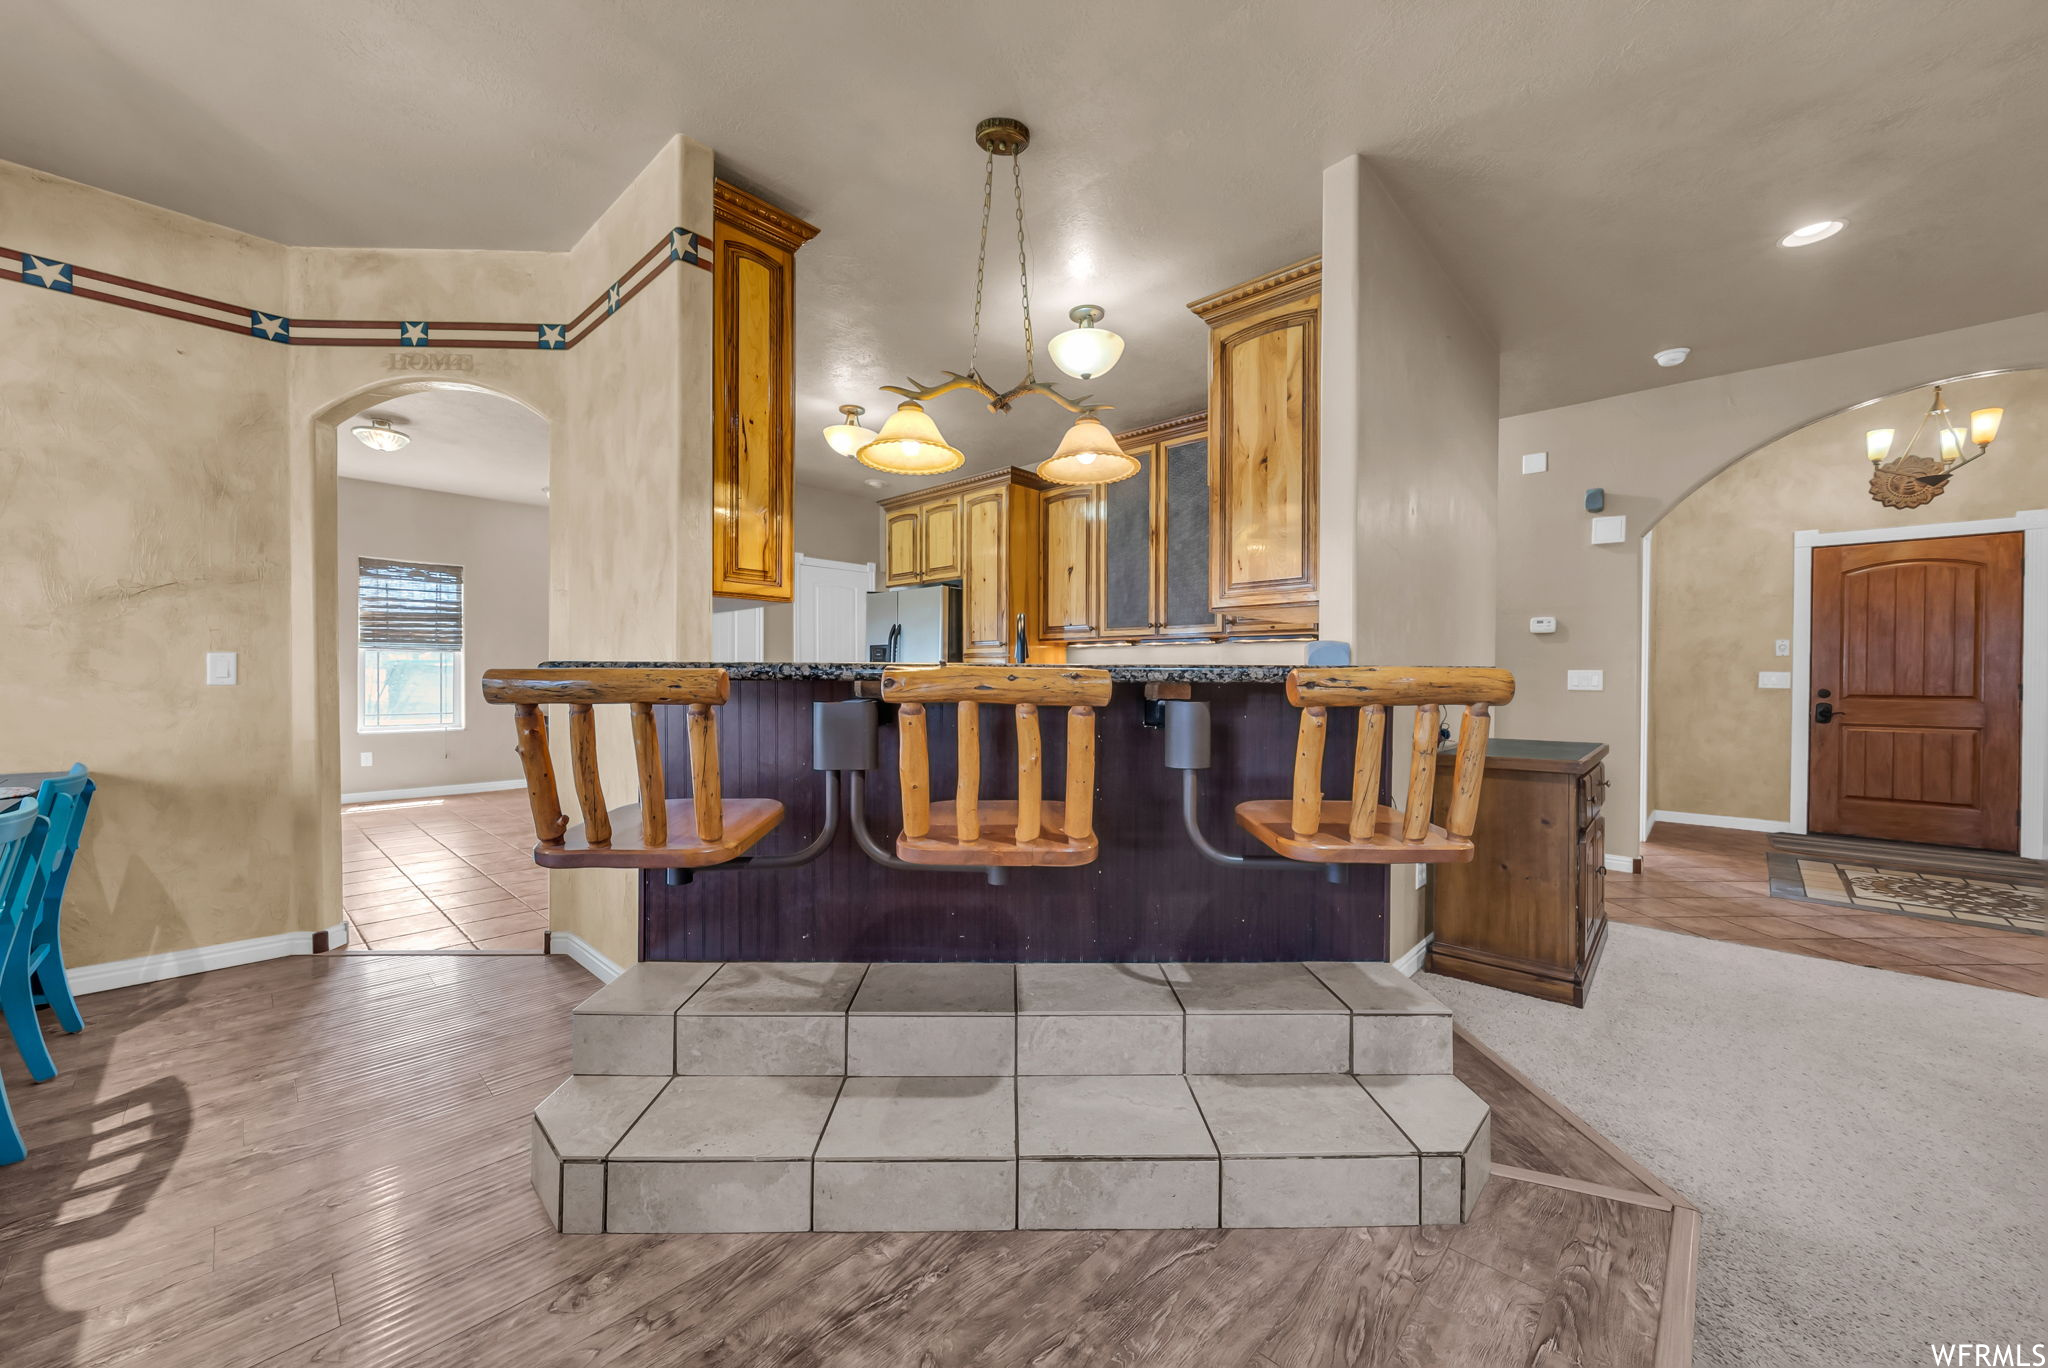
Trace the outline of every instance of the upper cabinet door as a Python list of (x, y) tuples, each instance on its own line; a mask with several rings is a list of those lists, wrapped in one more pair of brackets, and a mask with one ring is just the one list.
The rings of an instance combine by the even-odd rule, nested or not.
[(922, 580), (930, 582), (960, 579), (963, 575), (961, 511), (961, 499), (955, 496), (923, 505), (920, 511), (922, 522)]
[(1317, 464), (1319, 262), (1302, 263), (1191, 306), (1211, 323), (1211, 514), (1210, 607), (1215, 610), (1314, 603), (1317, 595)]
[(1010, 551), (1011, 491), (1007, 486), (995, 486), (966, 493), (962, 501), (965, 547), (962, 601), (963, 653), (966, 660), (1002, 662), (1010, 659), (1013, 630)]
[(919, 584), (922, 579), (922, 520), (918, 509), (900, 509), (884, 513), (885, 588)]
[[(1154, 523), (1156, 446), (1119, 442), (1142, 469), (1135, 475), (1101, 488), (1097, 546), (1103, 571), (1102, 636), (1121, 638), (1149, 636), (1160, 620), (1154, 585)], [(1206, 603), (1206, 577), (1202, 590)]]
[(713, 594), (788, 603), (794, 595), (793, 458), (793, 256), (816, 229), (719, 181), (715, 187), (714, 246)]
[(1057, 488), (1043, 494), (1041, 506), (1044, 578), (1043, 583), (1042, 636), (1055, 640), (1069, 640), (1094, 636), (1098, 621), (1098, 578), (1093, 512), (1098, 499), (1095, 487), (1077, 486)]
[(1159, 491), (1160, 597), (1159, 634), (1165, 636), (1208, 636), (1220, 631), (1220, 623), (1210, 608), (1210, 555), (1209, 440), (1206, 433), (1163, 445), (1157, 482)]

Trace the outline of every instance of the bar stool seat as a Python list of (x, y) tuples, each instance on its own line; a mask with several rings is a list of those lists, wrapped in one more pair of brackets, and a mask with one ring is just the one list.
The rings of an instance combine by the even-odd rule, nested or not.
[(957, 804), (949, 800), (931, 803), (928, 834), (916, 837), (898, 834), (897, 855), (907, 862), (933, 865), (1075, 866), (1089, 864), (1098, 856), (1099, 842), (1095, 835), (1069, 837), (1066, 830), (1065, 803), (1056, 800), (1041, 803), (1039, 836), (1024, 842), (1017, 841), (1018, 803), (1014, 800), (984, 800), (979, 803), (979, 839), (961, 840)]
[(690, 799), (668, 799), (665, 803), (670, 840), (662, 846), (647, 846), (639, 837), (643, 829), (640, 804), (623, 805), (608, 812), (613, 834), (608, 844), (592, 845), (585, 824), (572, 825), (563, 834), (558, 845), (539, 844), (533, 853), (536, 865), (547, 868), (700, 868), (718, 865), (740, 857), (780, 824), (786, 812), (782, 802), (768, 799), (729, 798), (723, 800), (723, 836), (715, 842), (699, 839), (694, 802)]
[(1316, 832), (1301, 836), (1293, 830), (1291, 799), (1252, 800), (1236, 806), (1238, 825), (1281, 857), (1314, 863), (1425, 863), (1470, 861), (1474, 843), (1432, 825), (1421, 841), (1409, 842), (1402, 833), (1403, 814), (1387, 806), (1379, 809), (1375, 830), (1355, 841), (1349, 835), (1354, 804), (1349, 801), (1323, 799)]

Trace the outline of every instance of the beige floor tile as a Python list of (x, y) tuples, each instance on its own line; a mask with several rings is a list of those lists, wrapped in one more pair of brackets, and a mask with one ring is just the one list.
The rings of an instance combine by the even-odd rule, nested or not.
[(380, 939), (374, 936), (370, 937), (370, 948), (383, 951), (410, 950), (459, 949), (471, 948), (470, 943), (459, 931), (451, 926), (443, 930), (398, 937), (394, 939)]

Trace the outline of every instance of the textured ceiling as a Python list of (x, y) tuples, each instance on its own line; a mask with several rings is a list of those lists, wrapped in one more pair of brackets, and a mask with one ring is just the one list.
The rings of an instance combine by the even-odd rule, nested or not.
[[(437, 387), (380, 402), (338, 425), (337, 466), (340, 477), (537, 505), (545, 504), (549, 474), (549, 429), (546, 420), (519, 403), (491, 392)], [(353, 429), (381, 417), (413, 440), (395, 453), (368, 448), (351, 435)]]
[[(812, 436), (841, 402), (888, 403), (874, 385), (964, 366), (981, 167), (969, 131), (990, 112), (1025, 118), (1037, 137), (1025, 160), (1041, 340), (1076, 302), (1102, 303), (1130, 351), (1094, 389), (1123, 427), (1201, 405), (1204, 337), (1187, 300), (1317, 250), (1320, 169), (1352, 151), (1368, 155), (1502, 342), (1504, 412), (1528, 411), (2048, 308), (2048, 6), (2037, 0), (1600, 0), (1512, 5), (1493, 0), (1045, 3), (1025, 7), (926, 3), (393, 0), (46, 0), (11, 12), (0, 48), (0, 156), (294, 244), (565, 248), (675, 130), (714, 147), (724, 173), (822, 227), (800, 256), (799, 443), (803, 476), (857, 489), (861, 473)], [(1044, 455), (1063, 425), (1049, 405), (998, 418), (953, 395), (932, 410), (977, 468)], [(1006, 249), (995, 251), (983, 368), (1001, 385), (1021, 370)], [(1850, 221), (1837, 239), (1795, 252), (1773, 246), (1783, 231), (1823, 216)], [(1649, 353), (1676, 344), (1695, 349), (1688, 366), (1660, 371)]]

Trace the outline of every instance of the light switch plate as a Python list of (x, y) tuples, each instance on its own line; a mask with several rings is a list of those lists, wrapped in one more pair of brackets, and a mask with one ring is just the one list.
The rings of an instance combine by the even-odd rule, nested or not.
[(1573, 691), (1604, 691), (1604, 670), (1569, 670), (1567, 680), (1567, 689)]
[(1525, 453), (1521, 458), (1521, 469), (1523, 474), (1545, 473), (1547, 469), (1547, 452)]
[(1789, 690), (1792, 686), (1792, 676), (1790, 672), (1758, 672), (1758, 688)]
[(1785, 658), (1791, 654), (1791, 639), (1776, 639), (1774, 645), (1774, 655)]
[(1534, 634), (1549, 634), (1557, 632), (1557, 620), (1553, 617), (1532, 617), (1529, 622), (1529, 631)]
[(1612, 515), (1591, 518), (1590, 542), (1595, 545), (1624, 543), (1627, 539), (1626, 515)]
[(205, 681), (208, 686), (235, 685), (238, 681), (237, 654), (233, 652), (207, 652), (205, 659)]

